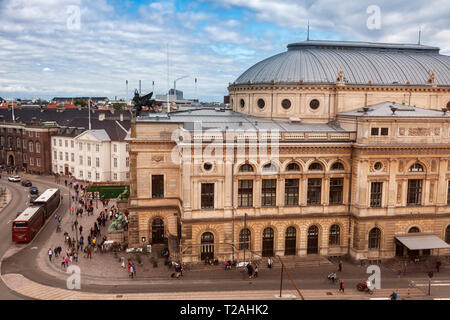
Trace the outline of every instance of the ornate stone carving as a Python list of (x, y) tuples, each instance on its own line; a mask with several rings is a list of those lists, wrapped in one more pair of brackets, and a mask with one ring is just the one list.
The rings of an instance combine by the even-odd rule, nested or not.
[(397, 186), (397, 204), (401, 204), (402, 198), (402, 183), (398, 183)]
[(344, 75), (342, 70), (339, 70), (338, 73), (338, 75), (336, 79), (336, 82), (340, 83), (344, 82)]
[(164, 156), (162, 155), (153, 155), (152, 158), (152, 162), (154, 162), (158, 163), (164, 160)]
[(436, 172), (437, 168), (437, 164), (436, 160), (432, 160), (431, 163), (431, 170), (432, 172)]
[(427, 80), (427, 84), (435, 84), (435, 72), (433, 71), (428, 71), (429, 79)]
[(400, 128), (399, 129), (399, 134), (400, 136), (404, 136), (405, 134), (406, 129), (402, 127)]
[(430, 136), (431, 134), (431, 129), (429, 128), (409, 128), (408, 132), (408, 136)]

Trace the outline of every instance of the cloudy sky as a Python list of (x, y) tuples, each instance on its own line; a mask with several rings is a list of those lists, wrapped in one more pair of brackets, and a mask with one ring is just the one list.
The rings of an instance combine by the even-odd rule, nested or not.
[(244, 71), (258, 61), (286, 50), (286, 44), (305, 40), (307, 21), (311, 21), (310, 38), (316, 40), (349, 40), (406, 43), (417, 43), (419, 26), (422, 30), (422, 43), (440, 47), (442, 53), (450, 55), (450, 1), (446, 0), (370, 0), (208, 0), (187, 1), (105, 0), (0, 0), (0, 98), (26, 98), (85, 95), (126, 98), (125, 81), (129, 80), (129, 97), (141, 78), (143, 92), (150, 92), (154, 80), (156, 93), (164, 93), (167, 89), (167, 47), (169, 55), (169, 76), (171, 87), (175, 78), (190, 76), (177, 82), (177, 89), (184, 90), (186, 98), (193, 98), (195, 93), (194, 79), (198, 77), (198, 93), (201, 101), (222, 101), (227, 92), (228, 83), (232, 82)]

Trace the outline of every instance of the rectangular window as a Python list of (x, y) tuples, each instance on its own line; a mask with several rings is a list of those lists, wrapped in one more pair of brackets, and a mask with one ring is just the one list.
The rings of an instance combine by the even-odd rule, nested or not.
[(128, 169), (129, 166), (130, 161), (129, 163), (129, 157), (126, 157), (126, 166)]
[(26, 141), (27, 140), (23, 139), (23, 149), (26, 149)]
[(374, 208), (383, 206), (382, 205), (382, 189), (383, 183), (381, 182), (372, 182), (371, 185), (370, 203), (370, 207)]
[(202, 183), (201, 186), (201, 208), (204, 209), (214, 208), (214, 183)]
[(63, 159), (63, 154), (61, 151), (59, 154), (60, 157), (59, 157), (62, 162)]
[(74, 158), (74, 153), (71, 153), (71, 161), (74, 162), (75, 161)]
[(387, 128), (381, 128), (380, 134), (382, 135), (380, 136), (387, 136), (389, 131), (389, 129)]
[(450, 205), (450, 179), (448, 182), (448, 189), (447, 200), (447, 204)]
[(238, 183), (238, 207), (252, 207), (253, 205), (253, 180), (239, 180)]
[(34, 158), (30, 157), (29, 162), (30, 165), (34, 165)]
[(330, 186), (329, 203), (333, 205), (342, 204), (343, 202), (343, 189), (344, 179), (342, 178), (330, 178)]
[(113, 175), (113, 179), (116, 180), (117, 180), (117, 173), (114, 173)]
[(82, 151), (83, 147), (81, 141), (79, 144), (79, 150)]
[(23, 154), (23, 161), (26, 162), (27, 162), (27, 154)]
[(262, 206), (275, 206), (276, 204), (276, 184), (277, 180), (275, 179), (270, 179), (265, 180), (262, 180)]
[(33, 146), (33, 142), (30, 141), (29, 144), (29, 152), (33, 152), (33, 148), (34, 150)]
[(130, 173), (128, 172), (126, 172), (126, 179), (129, 179), (130, 177)]
[(83, 156), (79, 156), (79, 164), (82, 165), (83, 165)]
[(115, 144), (113, 146), (115, 154), (117, 151), (117, 144)]
[(71, 148), (74, 148), (74, 141), (72, 139), (71, 144)]
[(54, 151), (54, 160), (57, 160), (57, 151)]
[(65, 160), (68, 161), (69, 161), (69, 159), (68, 152), (65, 152)]
[(100, 166), (100, 162), (98, 157), (96, 157), (96, 167), (99, 167)]
[(91, 157), (87, 157), (87, 165), (90, 166), (91, 166)]
[(371, 128), (371, 135), (374, 136), (378, 136), (379, 134), (379, 128)]
[(320, 178), (311, 178), (309, 179), (308, 180), (307, 201), (308, 206), (309, 205), (316, 205), (321, 204), (321, 191), (322, 179)]
[(96, 180), (100, 180), (100, 173), (96, 173)]
[(40, 158), (37, 158), (36, 161), (37, 166), (40, 167), (41, 165)]
[(62, 141), (63, 140), (59, 139), (59, 146), (62, 147)]
[(114, 160), (114, 167), (117, 168), (117, 158), (112, 159)]
[(68, 145), (68, 140), (65, 140), (65, 146), (67, 149)]
[(129, 152), (129, 144), (126, 144), (126, 152)]
[(152, 175), (152, 198), (163, 198), (164, 196), (164, 176), (162, 175)]
[(79, 173), (80, 178), (83, 178), (83, 171), (80, 170)]
[(299, 179), (286, 179), (285, 182), (285, 204), (286, 206), (293, 205), (298, 205), (299, 199)]
[(409, 180), (408, 180), (407, 201), (407, 205), (421, 205), (422, 191), (422, 184), (423, 180), (419, 179), (411, 179)]
[(36, 138), (39, 138), (40, 137), (40, 133), (38, 132), (36, 132)]
[(96, 144), (96, 152), (99, 152), (99, 144)]
[(38, 142), (36, 142), (36, 153), (40, 153), (40, 143)]
[(31, 131), (29, 131), (29, 137), (33, 137), (33, 132)]
[(88, 177), (88, 179), (91, 179), (91, 173), (89, 170), (87, 173)]

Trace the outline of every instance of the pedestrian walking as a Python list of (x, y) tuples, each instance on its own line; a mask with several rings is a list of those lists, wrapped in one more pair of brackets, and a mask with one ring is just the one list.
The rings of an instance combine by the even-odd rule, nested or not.
[(272, 258), (270, 257), (269, 256), (267, 264), (268, 268), (272, 268), (273, 262)]
[(438, 258), (436, 261), (436, 269), (438, 273), (441, 265), (441, 262)]
[(341, 280), (340, 284), (339, 293), (341, 290), (344, 294), (344, 282), (345, 281)]
[(399, 269), (398, 268), (397, 274), (398, 278), (400, 278), (402, 273), (403, 272)]
[(53, 252), (51, 248), (49, 248), (48, 253), (50, 263), (52, 260), (52, 258)]
[(338, 265), (339, 271), (340, 272), (342, 272), (343, 263), (342, 260), (340, 260)]
[(61, 263), (61, 268), (63, 268), (64, 270), (65, 266), (65, 260), (63, 257)]
[(255, 265), (254, 274), (254, 278), (257, 278), (258, 276), (258, 267), (259, 266)]

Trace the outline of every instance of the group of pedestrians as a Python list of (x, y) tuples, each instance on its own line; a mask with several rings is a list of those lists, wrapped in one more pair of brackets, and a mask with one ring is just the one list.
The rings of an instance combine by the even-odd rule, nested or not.
[(250, 280), (252, 278), (257, 278), (258, 276), (258, 265), (256, 263), (252, 263), (250, 260), (246, 267), (247, 268), (247, 272)]

